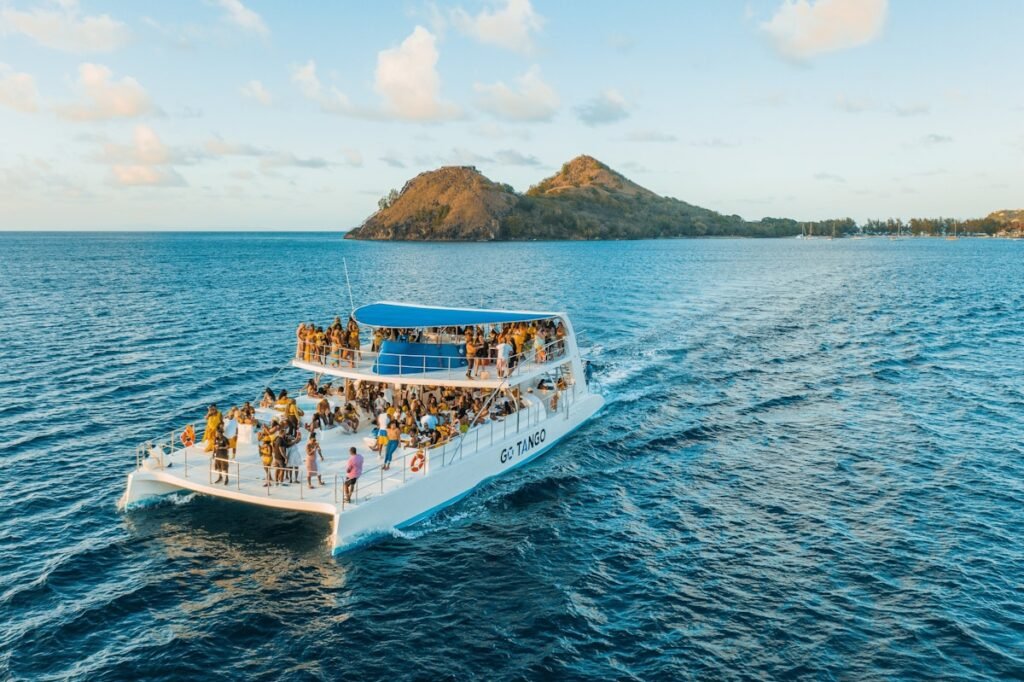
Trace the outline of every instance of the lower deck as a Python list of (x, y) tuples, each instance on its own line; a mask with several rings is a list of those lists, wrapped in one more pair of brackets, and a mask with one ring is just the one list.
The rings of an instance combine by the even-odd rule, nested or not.
[[(286, 467), (263, 467), (253, 425), (240, 425), (236, 453), (222, 464), (226, 471), (216, 469), (214, 460), (201, 441), (186, 449), (178, 443), (151, 446), (139, 468), (163, 483), (203, 493), (264, 505), (334, 513), (369, 503), (470, 455), (532, 430), (555, 414), (547, 390), (523, 396), (526, 406), (508, 416), (489, 416), (484, 423), (472, 427), (464, 434), (430, 448), (416, 447), (405, 434), (388, 469), (383, 468), (384, 452), (373, 452), (372, 417), (360, 413), (360, 428), (354, 434), (337, 427), (318, 431), (317, 436), (324, 460), (316, 459), (315, 468), (307, 467), (306, 446), (310, 437), (304, 423), (301, 430), (302, 440), (290, 450)], [(350, 501), (344, 499), (344, 481), (350, 446), (364, 456), (363, 473), (356, 482)], [(570, 387), (558, 405), (558, 412), (569, 410), (575, 393)], [(263, 421), (277, 415), (273, 411), (261, 410), (256, 415)], [(417, 453), (423, 451), (422, 467), (416, 459)], [(311, 486), (307, 478), (312, 474)]]

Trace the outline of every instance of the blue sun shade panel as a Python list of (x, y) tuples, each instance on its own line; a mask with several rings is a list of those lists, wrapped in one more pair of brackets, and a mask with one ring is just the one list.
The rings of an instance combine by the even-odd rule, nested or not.
[(441, 369), (450, 370), (467, 367), (465, 344), (450, 344), (415, 343), (400, 341), (384, 340), (377, 360), (373, 366), (372, 371), (381, 375), (402, 375), (417, 374)]

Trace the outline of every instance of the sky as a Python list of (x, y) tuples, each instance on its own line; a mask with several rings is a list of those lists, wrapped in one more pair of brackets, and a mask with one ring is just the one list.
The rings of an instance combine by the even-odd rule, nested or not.
[(0, 230), (347, 230), (375, 211), (378, 199), (418, 173), (445, 165), (473, 165), (490, 178), (524, 191), (578, 154), (590, 154), (657, 193), (751, 220), (768, 216), (797, 218), (976, 217), (1024, 205), (1024, 3), (1020, 0), (714, 0), (683, 2), (599, 0), (481, 0), (282, 3), (265, 0), (182, 0), (158, 3), (94, 0), (0, 0)]

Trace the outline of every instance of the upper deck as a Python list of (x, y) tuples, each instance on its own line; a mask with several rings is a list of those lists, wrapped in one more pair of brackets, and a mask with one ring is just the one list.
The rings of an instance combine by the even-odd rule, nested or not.
[[(393, 303), (376, 303), (356, 308), (351, 317), (360, 325), (373, 329), (375, 340), (371, 344), (362, 343), (356, 348), (342, 346), (328, 340), (320, 344), (298, 341), (292, 366), (320, 374), (362, 381), (385, 382), (415, 385), (444, 385), (492, 389), (507, 385), (526, 383), (573, 359), (577, 351), (568, 318), (562, 313), (530, 311), (507, 311), (416, 306)], [(462, 329), (507, 328), (512, 325), (541, 324), (548, 320), (558, 332), (537, 342), (531, 339), (519, 353), (512, 352), (505, 362), (500, 362), (496, 348), (492, 345), (486, 354), (477, 353), (474, 359), (469, 357)], [(470, 372), (474, 363), (477, 371)]]
[[(536, 351), (530, 351), (512, 356), (508, 371), (499, 377), (495, 358), (486, 358), (482, 375), (472, 378), (467, 376), (466, 359), (448, 358), (419, 354), (397, 353), (373, 353), (367, 345), (343, 358), (341, 352), (307, 353), (299, 350), (291, 363), (294, 367), (320, 374), (363, 381), (387, 382), (417, 385), (444, 385), (493, 389), (506, 385), (514, 386), (542, 376), (567, 359), (563, 343), (555, 341), (544, 345), (544, 361), (538, 361)], [(440, 359), (444, 366), (432, 367)]]

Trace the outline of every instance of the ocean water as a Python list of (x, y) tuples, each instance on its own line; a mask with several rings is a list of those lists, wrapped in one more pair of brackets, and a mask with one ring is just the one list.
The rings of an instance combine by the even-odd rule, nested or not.
[[(572, 679), (1022, 679), (1024, 668), (1024, 242), (988, 240), (728, 240), (440, 245), (351, 243), (327, 234), (0, 234), (0, 679), (89, 680)], [(556, 308), (570, 312), (609, 405), (598, 417), (549, 454), (418, 526), (336, 559), (329, 556), (327, 520), (186, 495), (125, 515), (115, 509), (137, 443), (200, 416), (203, 405), (252, 399), (287, 361), (299, 319), (327, 320), (349, 309), (342, 259), (347, 257), (356, 304), (387, 298), (440, 304)]]

